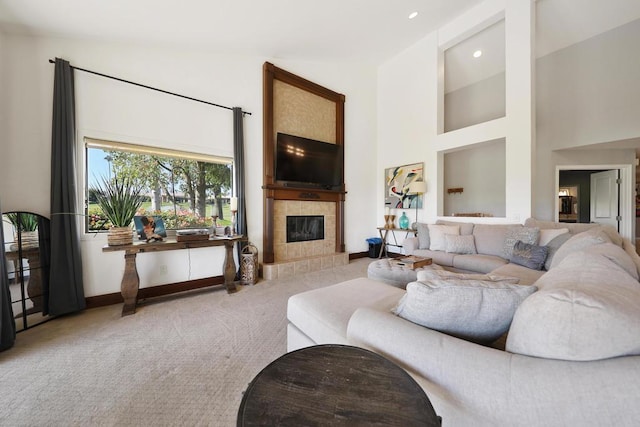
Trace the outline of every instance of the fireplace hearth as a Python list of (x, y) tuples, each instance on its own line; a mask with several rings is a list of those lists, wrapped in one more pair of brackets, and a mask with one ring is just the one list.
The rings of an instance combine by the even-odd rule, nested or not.
[(305, 216), (286, 216), (286, 243), (320, 240), (324, 240), (324, 216), (320, 215), (309, 215)]

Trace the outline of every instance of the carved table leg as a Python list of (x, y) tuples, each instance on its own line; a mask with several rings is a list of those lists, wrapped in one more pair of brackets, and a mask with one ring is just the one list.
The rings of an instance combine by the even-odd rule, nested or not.
[(236, 268), (234, 260), (233, 253), (234, 241), (225, 241), (225, 250), (224, 273), (224, 282), (226, 286), (228, 293), (233, 293), (237, 291), (235, 283), (236, 272)]
[(124, 301), (124, 305), (122, 311), (122, 316), (130, 315), (135, 313), (137, 301), (137, 297), (139, 286), (139, 278), (136, 265), (136, 252), (130, 253), (128, 250), (125, 254), (125, 268), (123, 278), (121, 284), (121, 293)]

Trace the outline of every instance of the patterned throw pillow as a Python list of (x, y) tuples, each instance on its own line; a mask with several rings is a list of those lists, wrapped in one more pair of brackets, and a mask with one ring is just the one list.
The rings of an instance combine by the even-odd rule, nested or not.
[(544, 266), (549, 249), (547, 246), (539, 246), (517, 241), (513, 248), (512, 254), (509, 258), (510, 262), (535, 270), (541, 270)]
[(513, 227), (508, 229), (505, 236), (504, 247), (503, 245), (504, 258), (509, 259), (511, 256), (513, 248), (517, 241), (521, 241), (528, 244), (536, 245), (538, 242), (540, 234), (540, 229), (537, 227)]
[(473, 235), (459, 235), (445, 234), (446, 244), (446, 253), (467, 254), (476, 254), (475, 240)]

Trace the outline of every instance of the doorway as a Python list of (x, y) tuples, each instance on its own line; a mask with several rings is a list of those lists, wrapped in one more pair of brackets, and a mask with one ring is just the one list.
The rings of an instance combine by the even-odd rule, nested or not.
[[(576, 214), (574, 222), (587, 223), (592, 222), (615, 223), (621, 235), (634, 242), (635, 201), (634, 182), (631, 165), (565, 165), (556, 167), (556, 197), (555, 221), (561, 221), (562, 202), (561, 191), (573, 187), (577, 187), (575, 199), (571, 202), (575, 207)], [(611, 204), (605, 205), (603, 192), (599, 192), (597, 197), (592, 197), (592, 186), (605, 187), (600, 184), (591, 184), (592, 175), (596, 178), (606, 171), (615, 176), (616, 186), (614, 191), (612, 187), (607, 188), (609, 192), (608, 196), (617, 196), (617, 200), (613, 201), (607, 199)], [(596, 180), (601, 183), (605, 182), (603, 178)], [(608, 219), (599, 217), (605, 214)]]

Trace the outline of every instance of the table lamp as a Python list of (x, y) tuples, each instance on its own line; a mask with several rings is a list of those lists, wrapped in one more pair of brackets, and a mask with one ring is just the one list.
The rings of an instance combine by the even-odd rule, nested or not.
[(416, 213), (416, 224), (418, 221), (418, 203), (420, 195), (426, 193), (427, 188), (425, 181), (414, 181), (409, 184), (407, 194), (412, 194), (416, 195), (415, 199)]

